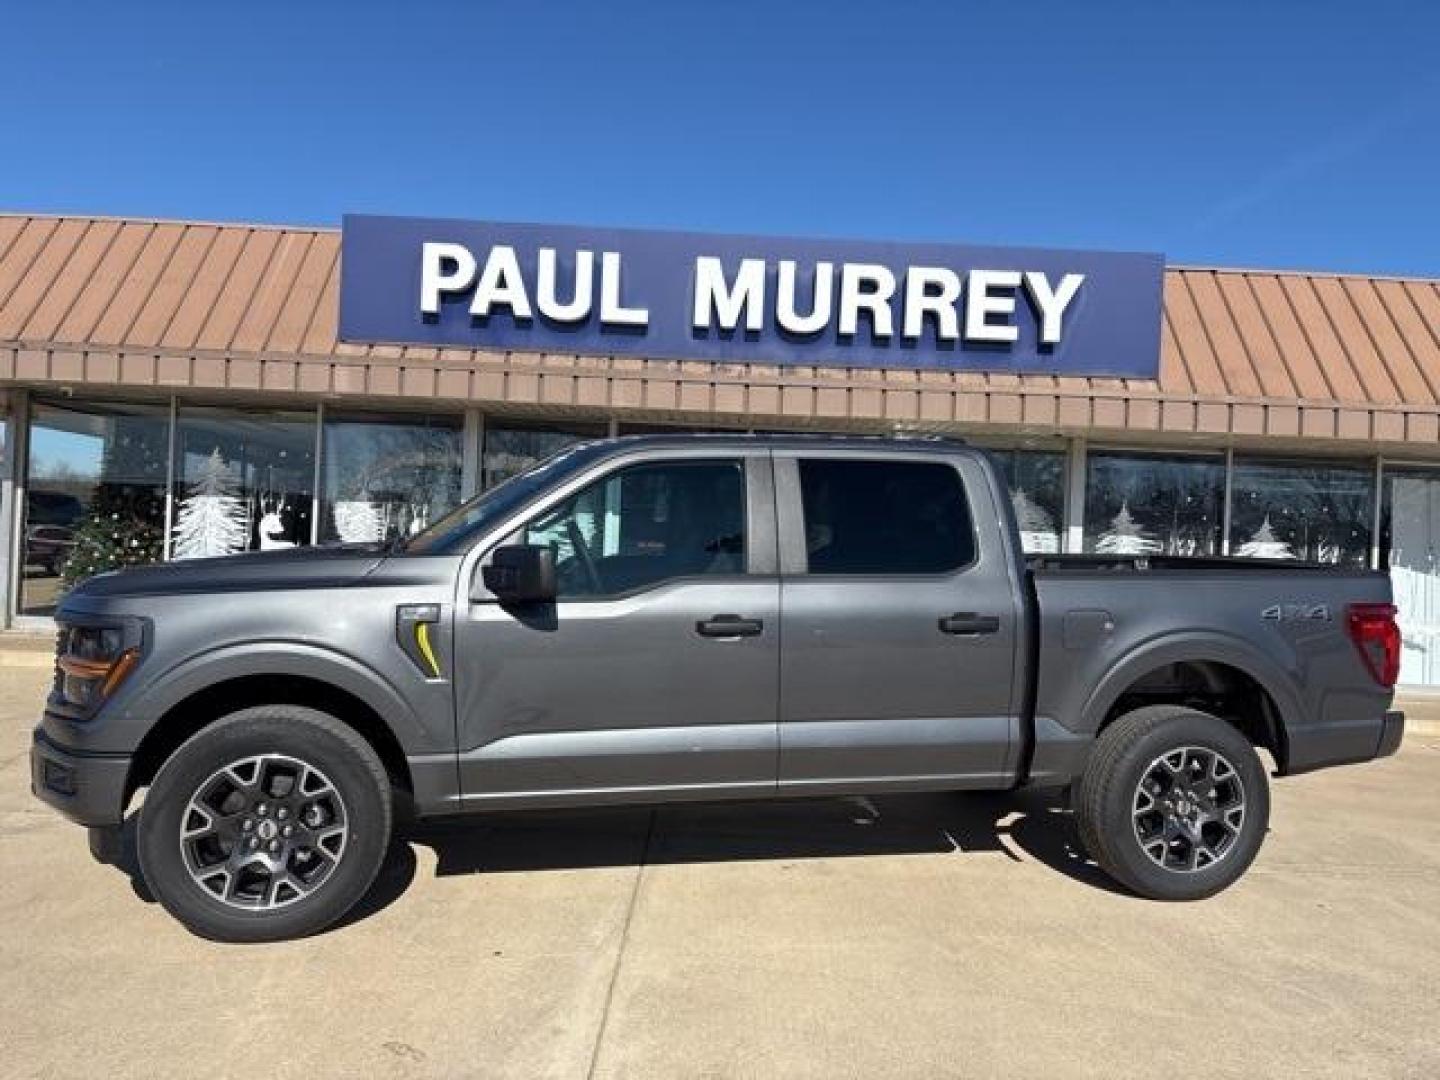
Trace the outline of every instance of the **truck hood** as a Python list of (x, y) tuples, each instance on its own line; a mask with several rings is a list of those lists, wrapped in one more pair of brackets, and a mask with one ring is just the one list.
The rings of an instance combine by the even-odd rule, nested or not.
[(81, 584), (65, 598), (62, 608), (74, 602), (82, 606), (86, 601), (112, 598), (306, 588), (344, 587), (365, 577), (385, 560), (385, 549), (379, 544), (345, 544), (297, 548), (174, 562), (130, 568), (98, 575)]

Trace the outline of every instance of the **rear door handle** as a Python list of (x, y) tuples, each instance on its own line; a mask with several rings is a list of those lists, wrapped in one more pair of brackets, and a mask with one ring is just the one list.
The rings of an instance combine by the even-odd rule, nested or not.
[(1000, 618), (994, 615), (983, 615), (972, 612), (958, 612), (951, 615), (942, 617), (938, 621), (939, 628), (943, 633), (955, 635), (973, 635), (998, 633), (1000, 626)]
[(759, 636), (763, 630), (763, 620), (747, 618), (732, 614), (718, 614), (708, 619), (697, 621), (696, 630), (701, 636), (715, 638), (742, 637)]

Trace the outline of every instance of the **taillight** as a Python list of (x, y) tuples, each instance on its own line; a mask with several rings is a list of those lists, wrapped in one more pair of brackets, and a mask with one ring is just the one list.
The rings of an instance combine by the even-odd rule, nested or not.
[(1398, 678), (1401, 655), (1401, 634), (1396, 620), (1397, 608), (1389, 603), (1352, 603), (1346, 609), (1348, 631), (1368, 671), (1378, 684), (1388, 689), (1394, 686)]

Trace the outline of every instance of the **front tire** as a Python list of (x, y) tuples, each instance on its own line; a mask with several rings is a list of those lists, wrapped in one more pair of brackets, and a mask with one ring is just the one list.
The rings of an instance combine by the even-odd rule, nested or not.
[(166, 761), (152, 783), (141, 808), (137, 836), (138, 857), (145, 880), (163, 906), (193, 932), (214, 940), (243, 942), (283, 940), (319, 932), (343, 916), (367, 891), (381, 866), (392, 832), (392, 801), (388, 777), (375, 751), (356, 733), (326, 713), (295, 706), (261, 706), (232, 713), (190, 738)]
[(1241, 877), (1257, 855), (1268, 827), (1269, 793), (1264, 767), (1249, 740), (1221, 718), (1180, 706), (1153, 706), (1135, 710), (1117, 719), (1099, 735), (1075, 794), (1075, 813), (1083, 845), (1104, 871), (1135, 893), (1154, 900), (1179, 901), (1202, 899), (1220, 892)]

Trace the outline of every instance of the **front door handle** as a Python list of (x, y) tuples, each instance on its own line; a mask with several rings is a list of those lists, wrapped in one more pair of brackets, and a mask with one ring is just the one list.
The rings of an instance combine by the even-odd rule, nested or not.
[(947, 634), (962, 635), (994, 634), (998, 632), (1000, 627), (999, 616), (978, 614), (973, 612), (958, 612), (948, 616), (941, 617), (938, 621), (940, 631)]
[(759, 636), (763, 630), (763, 620), (746, 618), (732, 614), (720, 614), (696, 623), (696, 632), (704, 637), (721, 638)]

